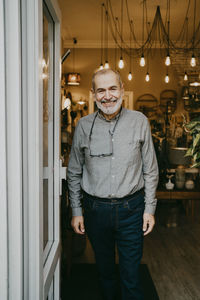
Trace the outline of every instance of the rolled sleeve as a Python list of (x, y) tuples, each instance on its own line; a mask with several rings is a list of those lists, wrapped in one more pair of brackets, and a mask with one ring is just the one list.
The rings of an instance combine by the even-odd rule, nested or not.
[(142, 148), (143, 171), (144, 182), (145, 196), (145, 211), (143, 212), (148, 213), (154, 215), (157, 203), (156, 194), (156, 190), (158, 183), (159, 178), (159, 174), (157, 160), (153, 143), (151, 133), (149, 122), (147, 118), (145, 118), (144, 121), (146, 123), (144, 127), (145, 128), (145, 137), (144, 142)]

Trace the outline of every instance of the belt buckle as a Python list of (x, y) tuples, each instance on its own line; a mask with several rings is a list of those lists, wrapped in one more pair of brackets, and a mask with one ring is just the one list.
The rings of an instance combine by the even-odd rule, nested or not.
[(111, 199), (111, 203), (115, 203), (119, 200), (116, 199)]

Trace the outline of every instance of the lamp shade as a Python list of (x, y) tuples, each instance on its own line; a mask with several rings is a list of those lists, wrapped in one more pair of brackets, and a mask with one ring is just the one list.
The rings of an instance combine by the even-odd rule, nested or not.
[(66, 83), (69, 85), (79, 85), (80, 83), (80, 74), (78, 73), (67, 73), (66, 76)]

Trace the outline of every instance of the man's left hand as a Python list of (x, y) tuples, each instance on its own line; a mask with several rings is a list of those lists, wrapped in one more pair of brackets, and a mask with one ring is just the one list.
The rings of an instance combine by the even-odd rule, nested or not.
[(150, 233), (152, 231), (155, 224), (155, 219), (154, 215), (152, 215), (148, 213), (144, 213), (143, 216), (143, 229), (144, 235), (146, 235)]

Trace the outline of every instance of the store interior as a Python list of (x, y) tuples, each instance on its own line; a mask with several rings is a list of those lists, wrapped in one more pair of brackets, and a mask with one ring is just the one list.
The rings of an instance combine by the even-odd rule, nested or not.
[[(198, 238), (200, 231), (200, 53), (200, 5), (199, 1), (168, 0), (164, 1), (132, 1), (122, 0), (113, 1), (109, 0), (104, 2), (92, 0), (84, 0), (70, 1), (58, 0), (62, 15), (61, 30), (62, 71), (61, 90), (61, 153), (63, 165), (67, 167), (75, 128), (80, 118), (94, 112), (96, 108), (91, 91), (91, 79), (94, 72), (107, 65), (120, 73), (124, 86), (123, 108), (140, 111), (148, 117), (151, 127), (152, 136), (159, 166), (159, 181), (157, 192), (158, 203), (156, 213), (156, 225), (152, 233), (145, 237), (142, 263), (147, 265), (159, 299), (164, 300), (200, 299), (200, 292), (199, 285), (200, 275), (197, 271), (200, 261), (199, 251), (200, 245)], [(70, 225), (71, 211), (68, 196), (67, 181), (63, 180), (63, 194), (61, 203), (62, 227), (62, 268), (63, 276), (62, 285), (66, 278), (70, 278), (73, 264), (94, 264), (94, 255), (90, 244), (86, 236), (79, 236), (73, 232)], [(63, 297), (67, 297), (67, 291), (63, 289)]]

